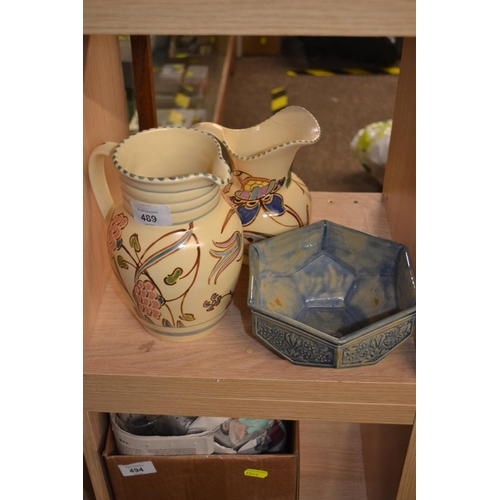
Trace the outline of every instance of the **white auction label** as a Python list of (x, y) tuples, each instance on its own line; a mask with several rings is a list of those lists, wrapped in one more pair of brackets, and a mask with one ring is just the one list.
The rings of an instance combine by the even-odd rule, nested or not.
[(172, 221), (170, 211), (168, 205), (145, 205), (134, 202), (130, 202), (133, 212), (135, 221), (142, 224), (156, 226), (168, 226), (172, 225)]
[(155, 473), (157, 472), (154, 465), (151, 461), (142, 462), (134, 463), (127, 465), (118, 465), (119, 468), (123, 476), (132, 476), (148, 474)]

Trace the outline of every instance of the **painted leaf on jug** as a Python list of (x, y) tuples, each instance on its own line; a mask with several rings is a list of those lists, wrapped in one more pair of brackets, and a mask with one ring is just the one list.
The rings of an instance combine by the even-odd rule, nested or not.
[(183, 272), (182, 268), (177, 267), (171, 274), (164, 278), (164, 283), (170, 286), (174, 285), (182, 274)]
[(242, 242), (241, 234), (238, 232), (234, 232), (230, 238), (222, 242), (212, 242), (216, 248), (210, 250), (210, 255), (218, 260), (211, 272), (208, 281), (210, 283), (213, 277), (215, 285), (221, 273), (237, 258), (240, 253)]

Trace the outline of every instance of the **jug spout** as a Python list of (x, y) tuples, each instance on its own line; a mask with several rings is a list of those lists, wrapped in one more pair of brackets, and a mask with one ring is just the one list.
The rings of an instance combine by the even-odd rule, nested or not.
[(204, 122), (194, 125), (193, 128), (209, 133), (220, 142), (231, 157), (233, 165), (235, 171), (245, 171), (250, 165), (253, 175), (265, 177), (269, 177), (269, 168), (273, 169), (274, 175), (279, 177), (286, 176), (296, 153), (302, 146), (315, 143), (320, 139), (321, 131), (318, 123), (312, 114), (304, 108), (297, 106), (290, 106), (278, 112), (263, 122), (253, 127), (242, 129), (231, 129), (214, 123)]

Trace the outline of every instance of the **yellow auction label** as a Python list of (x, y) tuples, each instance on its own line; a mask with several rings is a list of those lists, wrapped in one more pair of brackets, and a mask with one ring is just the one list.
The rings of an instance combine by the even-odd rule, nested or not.
[(252, 469), (247, 469), (244, 471), (244, 475), (247, 476), (262, 478), (266, 478), (268, 476), (268, 472), (267, 471)]

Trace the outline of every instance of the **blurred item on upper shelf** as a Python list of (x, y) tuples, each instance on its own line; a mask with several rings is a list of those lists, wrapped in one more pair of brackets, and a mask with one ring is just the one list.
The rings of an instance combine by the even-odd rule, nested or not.
[[(175, 96), (180, 93), (182, 93), (190, 97), (203, 97), (207, 88), (209, 75), (209, 67), (205, 65), (177, 63), (169, 63), (164, 65), (156, 70), (154, 76), (155, 94), (163, 96)], [(191, 106), (181, 106), (185, 108)]]
[(347, 65), (364, 69), (368, 71), (398, 65), (401, 57), (402, 38), (392, 37), (298, 37), (304, 55), (309, 66), (335, 72), (340, 67)]
[(162, 95), (174, 95), (179, 92), (182, 84), (186, 68), (184, 64), (181, 63), (169, 64), (162, 65), (154, 74), (154, 79), (155, 93)]
[(199, 55), (203, 56), (213, 54), (216, 50), (217, 38), (214, 36), (171, 36), (168, 51), (168, 57), (171, 59), (180, 59), (192, 56)]
[(190, 96), (180, 92), (175, 95), (156, 95), (156, 108), (159, 109), (175, 108), (190, 109), (199, 109), (204, 107), (204, 100), (203, 96)]
[(383, 185), (386, 164), (392, 128), (392, 120), (384, 120), (386, 121), (374, 122), (359, 130), (352, 140), (350, 144), (355, 156), (361, 163), (367, 172), (377, 179), (380, 184)]
[[(172, 126), (180, 126), (188, 128), (195, 124), (206, 120), (206, 110), (201, 108), (197, 109), (167, 108), (157, 108), (157, 128)], [(130, 121), (129, 126), (130, 133), (134, 134), (139, 132), (139, 123), (137, 110)]]
[(243, 36), (241, 42), (242, 55), (245, 56), (268, 55), (280, 55), (281, 51), (281, 36)]
[(198, 45), (198, 40), (196, 36), (172, 36), (170, 41), (169, 52), (168, 54), (171, 59), (177, 58), (181, 58), (196, 54)]
[(130, 37), (129, 35), (119, 35), (118, 37), (120, 53), (122, 63), (127, 62), (131, 63), (132, 61), (132, 55)]
[(193, 95), (204, 95), (208, 84), (209, 72), (209, 67), (205, 65), (198, 65), (192, 64), (187, 66), (183, 81), (184, 85), (189, 86), (193, 89)]
[(205, 120), (206, 118), (206, 109), (157, 109), (158, 125), (163, 127), (172, 125), (177, 126), (182, 126), (188, 128), (195, 124)]

